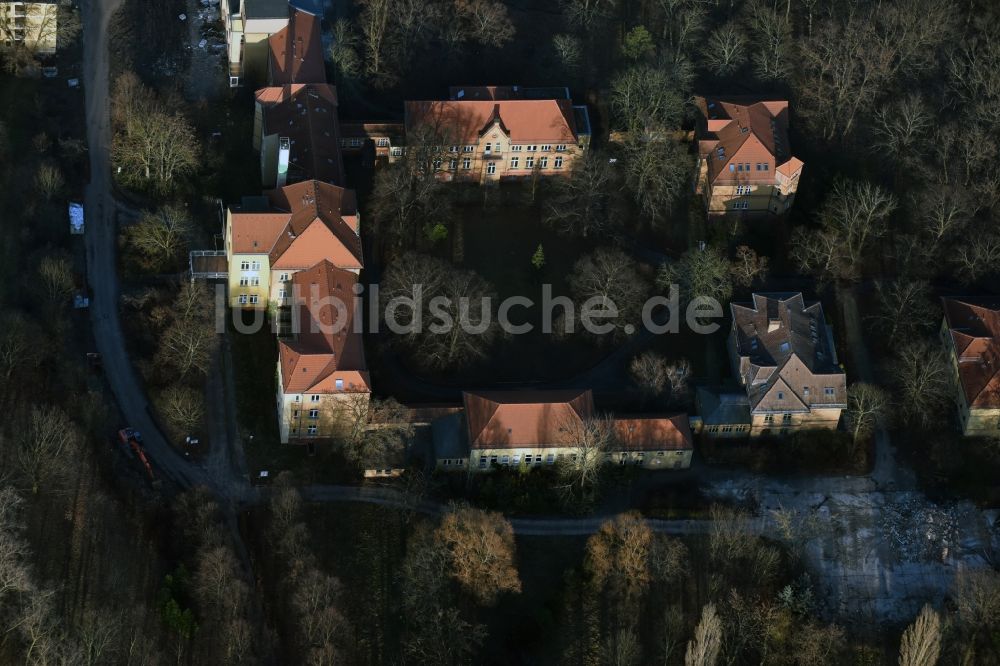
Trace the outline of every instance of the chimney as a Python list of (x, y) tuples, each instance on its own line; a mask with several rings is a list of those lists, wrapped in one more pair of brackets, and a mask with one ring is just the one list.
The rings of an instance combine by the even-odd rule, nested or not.
[(287, 178), (290, 154), (290, 140), (286, 137), (279, 137), (279, 143), (278, 158), (276, 184), (276, 188), (283, 188), (287, 183)]

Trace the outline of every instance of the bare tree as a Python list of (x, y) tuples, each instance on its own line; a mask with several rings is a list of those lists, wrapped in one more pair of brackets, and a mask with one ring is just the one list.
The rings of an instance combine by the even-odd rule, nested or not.
[(934, 122), (933, 117), (921, 97), (916, 93), (890, 105), (884, 105), (876, 110), (873, 119), (873, 127), (875, 138), (871, 148), (900, 160), (905, 164), (915, 164), (923, 151), (923, 143), (928, 137)]
[[(648, 292), (648, 284), (636, 270), (634, 260), (620, 250), (612, 248), (601, 248), (578, 260), (569, 279), (571, 290), (581, 310), (603, 313), (599, 315), (603, 320), (594, 323), (612, 326), (607, 332), (618, 338), (635, 330), (635, 324), (640, 321), (643, 303)], [(600, 339), (608, 339), (596, 331), (587, 331)]]
[(685, 656), (685, 666), (713, 666), (717, 663), (722, 641), (722, 625), (714, 604), (710, 603), (703, 607), (701, 618), (695, 630), (695, 635), (688, 644)]
[(916, 218), (921, 224), (921, 230), (935, 242), (954, 236), (963, 230), (970, 220), (974, 211), (967, 189), (948, 185), (944, 183), (932, 183), (913, 198), (911, 207)]
[(159, 410), (163, 415), (175, 438), (179, 439), (185, 435), (195, 432), (200, 425), (204, 416), (204, 397), (196, 391), (181, 385), (172, 385), (162, 392), (158, 405)]
[(653, 397), (661, 395), (666, 389), (669, 381), (668, 374), (667, 359), (662, 355), (652, 351), (646, 351), (633, 358), (629, 365), (629, 372), (636, 385), (647, 395)]
[(207, 373), (211, 358), (218, 344), (218, 336), (215, 329), (215, 310), (207, 286), (186, 282), (181, 286), (169, 316), (170, 320), (160, 340), (160, 347), (157, 353), (157, 359), (160, 364), (175, 369), (180, 377), (184, 377), (191, 373), (203, 374)]
[(675, 142), (669, 139), (660, 141), (648, 141), (632, 142), (626, 147), (625, 170), (625, 181), (641, 211), (655, 224), (671, 213), (675, 204), (682, 194), (688, 188), (692, 166), (691, 159), (684, 148)]
[(342, 642), (346, 625), (346, 621), (337, 605), (342, 595), (342, 587), (339, 580), (313, 567), (309, 567), (297, 582), (292, 598), (292, 607), (298, 619), (298, 626), (302, 645), (310, 663), (317, 664), (329, 664), (342, 663), (337, 645)]
[(521, 585), (515, 562), (515, 545), (512, 526), (501, 514), (470, 508), (459, 508), (445, 515), (434, 536), (444, 544), (449, 554), (449, 574), (481, 605), (494, 605), (502, 594), (521, 592)]
[(926, 425), (939, 419), (949, 402), (952, 389), (952, 371), (944, 351), (939, 346), (917, 339), (904, 343), (899, 347), (891, 368), (892, 375), (899, 391), (898, 409), (907, 418), (907, 422)]
[(58, 482), (73, 468), (72, 460), (80, 438), (77, 428), (64, 411), (57, 407), (32, 407), (20, 428), (16, 458), (17, 470), (33, 493), (37, 493), (42, 488)]
[(752, 58), (756, 75), (765, 80), (783, 80), (788, 76), (793, 56), (794, 43), (792, 39), (791, 24), (787, 15), (779, 11), (776, 6), (770, 5), (764, 0), (752, 0), (749, 4), (751, 30), (754, 34), (754, 41), (757, 46), (754, 50)]
[(740, 245), (736, 251), (736, 257), (731, 267), (730, 271), (735, 282), (744, 287), (749, 287), (755, 282), (763, 282), (768, 274), (769, 258), (758, 255), (753, 249), (745, 245)]
[(613, 197), (619, 188), (616, 174), (604, 155), (596, 151), (588, 151), (582, 159), (577, 160), (569, 177), (558, 179), (553, 185), (554, 192), (544, 207), (543, 221), (561, 232), (584, 237), (607, 235), (620, 225), (620, 221), (612, 216)]
[(688, 302), (696, 298), (705, 297), (714, 299), (720, 303), (725, 303), (730, 300), (733, 290), (733, 267), (719, 249), (708, 245), (704, 249), (694, 248), (687, 250), (679, 260), (664, 264), (656, 276), (657, 286), (662, 290), (668, 290), (673, 284), (678, 286), (682, 300)]
[(887, 414), (890, 402), (890, 398), (887, 392), (879, 386), (865, 383), (855, 383), (848, 390), (848, 408), (845, 416), (853, 438), (856, 442), (872, 433), (879, 421), (883, 419)]
[(966, 284), (972, 284), (987, 276), (994, 275), (1000, 262), (1000, 235), (994, 231), (989, 231), (981, 234), (976, 234), (964, 239), (955, 248), (952, 261), (959, 279)]
[(941, 616), (928, 604), (924, 606), (914, 622), (904, 631), (901, 642), (899, 661), (899, 666), (936, 666), (940, 655), (942, 636)]
[(818, 232), (799, 229), (793, 239), (792, 255), (802, 269), (815, 274), (822, 279), (856, 279), (861, 275), (862, 262), (872, 243), (888, 231), (887, 220), (897, 207), (896, 198), (887, 190), (868, 182), (848, 182), (840, 181), (835, 184), (819, 215), (822, 230)]
[(346, 78), (353, 78), (362, 72), (363, 64), (357, 50), (360, 43), (359, 36), (355, 33), (350, 20), (341, 17), (335, 23), (332, 30), (333, 39), (329, 51), (330, 59), (335, 65), (340, 76)]
[(630, 627), (624, 627), (606, 637), (602, 650), (604, 659), (602, 663), (612, 666), (636, 666), (641, 663), (642, 649), (639, 639), (634, 629)]
[(675, 57), (691, 56), (697, 45), (702, 39), (706, 26), (709, 8), (706, 3), (695, 0), (657, 0), (653, 3), (654, 17), (654, 24), (659, 26), (661, 48)]
[(605, 455), (614, 439), (613, 427), (609, 419), (599, 418), (574, 421), (563, 425), (568, 445), (574, 448), (575, 454), (566, 457), (557, 464), (560, 487), (569, 497), (584, 497), (591, 491), (598, 480), (605, 461)]
[(615, 6), (614, 0), (561, 0), (564, 11), (571, 25), (586, 33), (594, 29), (600, 22), (609, 17)]
[(138, 223), (129, 229), (130, 240), (149, 260), (159, 267), (167, 266), (183, 252), (193, 230), (190, 217), (186, 210), (177, 206), (167, 205), (157, 211), (144, 213)]
[[(499, 324), (492, 315), (493, 287), (474, 272), (457, 269), (437, 258), (410, 253), (394, 261), (383, 277), (382, 290), (387, 300), (386, 315), (390, 329), (397, 333), (399, 342), (417, 352), (416, 360), (426, 367), (437, 369), (452, 368), (479, 360), (485, 356), (500, 332)], [(409, 307), (405, 313), (394, 307), (394, 303), (404, 303), (403, 299), (416, 299), (420, 293), (420, 308)]]
[(710, 71), (718, 76), (727, 76), (735, 73), (741, 69), (746, 61), (746, 49), (747, 37), (741, 26), (737, 22), (730, 21), (718, 27), (711, 33), (704, 51), (704, 59)]
[(685, 98), (682, 91), (687, 89), (689, 82), (679, 71), (674, 71), (662, 66), (638, 65), (627, 70), (612, 81), (611, 106), (615, 116), (617, 126), (628, 132), (633, 142), (639, 142), (650, 138), (663, 140), (669, 132), (679, 127), (683, 119)]
[(165, 192), (175, 187), (177, 179), (194, 172), (198, 166), (198, 150), (193, 128), (181, 114), (166, 110), (155, 98), (133, 75), (125, 75), (117, 82), (112, 100), (115, 131), (112, 147), (112, 161), (120, 169), (119, 176), (126, 185), (152, 188), (158, 192)]
[(913, 337), (917, 334), (934, 326), (940, 317), (936, 308), (932, 305), (930, 288), (927, 281), (898, 279), (888, 283), (881, 281), (874, 282), (879, 306), (876, 314), (871, 317), (871, 321), (877, 329), (884, 333), (892, 344)]
[(0, 603), (4, 603), (10, 594), (29, 591), (33, 586), (29, 563), (30, 550), (22, 532), (24, 526), (22, 516), (24, 501), (13, 487), (5, 485), (0, 488)]
[(9, 387), (12, 378), (19, 369), (33, 366), (40, 358), (40, 349), (38, 344), (42, 334), (23, 314), (11, 310), (0, 314), (0, 370)]
[(75, 284), (72, 265), (69, 259), (60, 255), (46, 255), (41, 260), (38, 271), (42, 286), (47, 297), (53, 305), (61, 305), (66, 303), (73, 293)]
[(564, 34), (558, 34), (553, 36), (552, 45), (558, 61), (562, 67), (567, 73), (574, 74), (578, 72), (583, 62), (582, 46), (579, 38), (572, 35)]
[(366, 72), (379, 87), (391, 84), (395, 78), (386, 71), (386, 63), (389, 59), (388, 51), (391, 38), (391, 25), (390, 20), (393, 10), (393, 0), (363, 0), (360, 4), (362, 9), (359, 18), (363, 40), (365, 57), (364, 58)]
[(584, 562), (584, 567), (597, 587), (607, 589), (616, 597), (623, 600), (635, 600), (640, 596), (652, 580), (650, 562), (654, 539), (652, 531), (640, 514), (632, 512), (620, 515), (603, 523), (597, 532), (587, 540)]
[(60, 170), (57, 166), (47, 163), (43, 163), (39, 167), (35, 175), (35, 185), (36, 189), (41, 196), (47, 200), (51, 200), (61, 192), (65, 184), (65, 180)]

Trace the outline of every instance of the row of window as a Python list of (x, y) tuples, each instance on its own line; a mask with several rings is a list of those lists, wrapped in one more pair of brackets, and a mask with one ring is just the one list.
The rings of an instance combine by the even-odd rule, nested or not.
[[(308, 419), (315, 420), (319, 418), (319, 409), (311, 409), (308, 413)], [(299, 418), (300, 414), (300, 410), (292, 410), (292, 418)]]
[[(786, 413), (782, 415), (782, 423), (788, 424), (792, 422), (792, 413)], [(769, 424), (774, 422), (774, 414), (766, 414), (764, 417), (764, 422)]]
[[(485, 469), (490, 465), (520, 465), (522, 460), (521, 454), (504, 455), (479, 456), (479, 469)], [(543, 461), (543, 454), (524, 454), (523, 459), (524, 465), (541, 465)], [(564, 458), (564, 454), (548, 454), (544, 456), (545, 464), (551, 465)], [(607, 453), (604, 458), (610, 462), (618, 455), (620, 463), (624, 464), (629, 459), (628, 454), (619, 454)], [(639, 451), (634, 453), (634, 464), (642, 464), (646, 452)], [(575, 463), (578, 458), (577, 454), (566, 454), (569, 460)], [(656, 456), (661, 458), (666, 456), (666, 451), (657, 451)], [(674, 456), (684, 456), (684, 451), (675, 451)], [(444, 460), (445, 467), (449, 465), (449, 460)]]
[[(318, 426), (314, 425), (308, 425), (306, 433), (311, 436), (316, 436), (318, 433)], [(299, 434), (300, 430), (298, 426), (294, 426), (291, 431), (295, 435)]]
[(706, 432), (713, 433), (721, 432), (721, 433), (744, 432), (748, 431), (751, 427), (748, 425), (725, 425), (721, 426), (717, 425), (706, 426)]
[(250, 304), (255, 305), (259, 303), (259, 295), (252, 295), (242, 294), (238, 296), (238, 303), (242, 305)]
[[(730, 163), (729, 168), (730, 172), (751, 172), (751, 163)], [(761, 171), (765, 172), (769, 171), (769, 163), (756, 163), (756, 171), (760, 172)]]
[[(520, 169), (520, 158), (516, 156), (510, 158), (510, 169)], [(524, 168), (529, 169), (535, 168), (535, 161), (534, 157), (530, 156), (525, 159)], [(538, 168), (543, 169), (549, 168), (548, 157), (542, 157), (538, 159)], [(552, 168), (559, 169), (563, 168), (563, 158), (559, 156), (553, 160)], [(466, 170), (471, 169), (472, 163), (471, 158), (463, 158), (461, 169)], [(496, 174), (496, 162), (489, 162), (487, 165), (487, 174)], [(449, 170), (456, 170), (458, 166), (458, 160), (453, 159), (449, 161)], [(441, 159), (436, 159), (433, 164), (435, 170), (440, 169), (442, 164)]]
[(240, 266), (240, 271), (259, 271), (261, 267), (261, 263), (258, 261), (242, 260)]
[[(824, 396), (830, 398), (835, 396), (836, 392), (834, 387), (824, 387)], [(810, 396), (810, 386), (803, 386), (803, 396)], [(784, 392), (780, 391), (777, 394), (777, 400), (784, 400)], [(756, 338), (753, 341), (753, 348), (756, 349)], [(788, 351), (784, 347), (781, 351)]]
[[(357, 148), (362, 146), (364, 142), (364, 138), (353, 137), (349, 139), (341, 139), (340, 143), (341, 147), (348, 147)], [(389, 138), (382, 137), (375, 139), (375, 142), (378, 147), (387, 147), (391, 144)]]
[(250, 286), (260, 286), (260, 278), (255, 276), (253, 277), (241, 277), (239, 281), (239, 286), (243, 287)]

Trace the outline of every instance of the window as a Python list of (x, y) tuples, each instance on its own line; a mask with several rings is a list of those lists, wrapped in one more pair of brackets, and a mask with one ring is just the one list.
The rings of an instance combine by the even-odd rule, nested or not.
[(541, 454), (537, 454), (534, 459), (534, 464), (539, 466), (542, 462), (542, 456)]
[(527, 145), (525, 149), (529, 152), (535, 152), (537, 148), (537, 145)]
[(241, 277), (239, 281), (239, 286), (244, 287), (248, 286), (249, 284), (249, 278), (245, 277)]
[(556, 152), (563, 152), (567, 149), (565, 144), (559, 144), (557, 145), (556, 146)]
[(513, 456), (512, 463), (516, 465), (520, 464), (521, 455), (519, 454), (514, 454)]
[(743, 163), (744, 171), (749, 172), (750, 170), (750, 163)]
[(769, 172), (769, 164), (767, 163), (765, 163), (761, 166), (763, 166), (763, 171), (767, 172), (768, 170)]
[(486, 468), (488, 464), (488, 460), (486, 456), (481, 456), (479, 460), (479, 467), (480, 469), (484, 469)]
[(783, 400), (784, 398), (784, 393), (782, 392), (778, 392), (777, 395), (777, 399), (779, 400)]
[(738, 185), (736, 188), (737, 195), (749, 195), (751, 192), (751, 185)]
[(259, 299), (258, 295), (250, 295), (249, 298), (249, 303), (252, 304), (258, 304)]
[(733, 210), (745, 210), (749, 209), (749, 201), (737, 201), (733, 203)]
[(771, 414), (767, 414), (764, 418), (764, 422), (767, 423), (773, 423), (775, 417)]
[(467, 170), (471, 168), (471, 159), (469, 158), (464, 158), (462, 162), (462, 168)]
[(510, 461), (510, 456), (508, 455), (502, 455), (500, 459), (500, 463), (504, 465), (509, 465)]
[(440, 169), (442, 165), (442, 160), (439, 158), (435, 158), (433, 161), (433, 168), (435, 171), (440, 170)]
[(451, 464), (451, 460), (449, 459), (444, 459), (443, 462), (444, 466), (450, 466)]
[(524, 456), (524, 460), (526, 464), (531, 464), (534, 460), (534, 458), (532, 454), (527, 454)]
[(284, 281), (289, 281), (289, 274), (287, 273), (281, 273), (279, 276), (279, 281), (285, 282)]
[(293, 402), (297, 402), (295, 403), (301, 402), (301, 395), (295, 395), (293, 398)]
[(307, 429), (307, 433), (310, 435), (314, 436), (318, 434), (318, 426), (314, 425), (310, 425)]
[(451, 159), (449, 162), (449, 168), (450, 170), (454, 170), (458, 167), (457, 166), (458, 163), (456, 159)]
[(534, 157), (532, 156), (527, 156), (525, 162), (525, 168), (526, 168), (530, 169), (534, 167)]
[(287, 293), (285, 288), (279, 288), (278, 292), (278, 296), (279, 300), (283, 300), (287, 298)]
[(728, 426), (723, 426), (721, 430), (724, 433), (729, 433), (733, 430), (732, 426), (726, 425)]
[(496, 455), (492, 455), (490, 458), (490, 463), (493, 464), (497, 464), (498, 462), (498, 456)]
[(463, 146), (463, 152), (469, 153), (474, 152), (476, 146), (472, 145), (465, 145), (467, 146)]
[(250, 279), (251, 285), (252, 286), (259, 286), (260, 284), (260, 278), (258, 277), (253, 277)]
[(380, 147), (388, 147), (390, 144), (389, 138), (378, 138), (377, 141), (377, 146)]
[(548, 156), (544, 156), (539, 159), (539, 168), (543, 169), (547, 168), (548, 164)]
[(250, 262), (245, 260), (241, 262), (240, 266), (240, 270), (243, 271), (248, 271), (250, 266)]
[(336, 390), (341, 391), (344, 389), (344, 380), (342, 379), (336, 379), (335, 382), (335, 386)]
[(299, 428), (300, 427), (297, 426), (293, 427), (291, 432), (294, 434), (298, 434), (299, 432)]
[(810, 394), (810, 389), (808, 386), (804, 386), (806, 387), (803, 387), (803, 395), (805, 396), (809, 396)]
[(492, 149), (492, 143), (488, 142), (485, 145), (485, 153), (487, 154), (491, 153)]
[(487, 164), (487, 174), (492, 175), (496, 173), (496, 164), (495, 162), (491, 162)]
[(459, 146), (455, 145), (449, 147), (449, 152), (458, 152), (459, 150)]
[(250, 270), (253, 271), (259, 271), (260, 269), (260, 262), (258, 261), (251, 261), (250, 266)]
[(832, 387), (826, 387), (825, 386), (824, 391), (825, 396), (829, 397), (833, 397), (835, 394), (835, 389)]
[(309, 418), (312, 419), (318, 419), (319, 415), (319, 410), (317, 409), (310, 409), (309, 412)]
[(547, 144), (543, 144), (540, 149), (544, 152), (549, 152), (551, 149), (551, 145)]
[(517, 156), (512, 156), (510, 162), (510, 168), (515, 169), (517, 169), (519, 165), (519, 157)]
[(574, 463), (578, 462), (577, 461), (577, 454), (572, 454), (570, 457), (571, 461)]
[(310, 396), (310, 400), (311, 402), (316, 403), (320, 402), (320, 395), (315, 394)]
[(554, 464), (555, 460), (555, 458), (554, 454), (549, 454), (546, 456), (546, 460), (547, 464)]
[(514, 152), (519, 152), (522, 150), (523, 146), (519, 145), (511, 145), (511, 151)]
[(296, 410), (293, 410), (292, 415), (293, 418), (298, 418), (300, 414), (300, 410)]
[(738, 172), (742, 172), (743, 170), (743, 165), (744, 164), (740, 163), (736, 165), (736, 171)]
[(557, 156), (554, 160), (554, 168), (558, 169), (562, 168), (563, 164), (563, 157), (561, 156)]
[(390, 151), (391, 156), (402, 156), (404, 150), (400, 147), (393, 147)]
[(363, 144), (363, 139), (361, 138), (351, 138), (350, 141), (350, 146), (353, 147), (359, 147)]
[(788, 413), (784, 413), (782, 419), (783, 423), (790, 423), (792, 420), (792, 414)]
[[(736, 167), (735, 164), (730, 163), (729, 168), (730, 172), (735, 172)], [(721, 155), (720, 158), (721, 160)]]

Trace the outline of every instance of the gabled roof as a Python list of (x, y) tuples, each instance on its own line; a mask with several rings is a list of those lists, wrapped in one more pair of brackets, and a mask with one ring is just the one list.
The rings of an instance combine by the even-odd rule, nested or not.
[(252, 212), (232, 211), (232, 250), (234, 254), (268, 254), (272, 268), (304, 269), (327, 258), (340, 268), (359, 269), (364, 265), (361, 244), (357, 231), (357, 215), (356, 200), (353, 191), (316, 181), (306, 181), (268, 192), (272, 209), (264, 212)]
[(517, 99), (512, 100), (468, 100), (406, 101), (405, 106), (405, 128), (408, 133), (419, 127), (429, 127), (441, 134), (443, 141), (458, 144), (476, 143), (495, 121), (499, 120), (514, 143), (534, 142), (541, 143), (576, 143), (577, 131), (572, 102), (566, 99), (549, 99), (543, 100)]
[(289, 166), (288, 178), (290, 182), (313, 179), (342, 186), (345, 182), (340, 146), (340, 133), (337, 115), (337, 96), (335, 87), (327, 84), (297, 84), (259, 89), (255, 95), (261, 106), (263, 127), (261, 132), (265, 136), (276, 135), (290, 140)]
[(1000, 301), (978, 302), (955, 299), (943, 299), (946, 322), (949, 329), (957, 356), (959, 379), (968, 404), (971, 408), (990, 409), (1000, 408)]
[[(323, 260), (307, 270), (297, 272), (292, 278), (292, 317), (297, 329), (292, 340), (279, 340), (279, 358), (284, 393), (314, 393), (370, 390), (361, 333), (355, 330), (353, 286), (358, 282), (355, 274), (337, 267), (329, 261)], [(337, 379), (343, 381), (343, 388), (337, 389)]]
[(736, 425), (740, 424), (749, 425), (751, 421), (748, 396), (744, 393), (726, 392), (699, 387), (696, 394), (697, 405), (704, 425)]
[(272, 86), (299, 83), (326, 83), (326, 77), (319, 17), (309, 12), (293, 7), (287, 7), (289, 14), (289, 24), (268, 38), (269, 52), (269, 78)]
[[(735, 369), (746, 388), (751, 408), (769, 411), (802, 411), (825, 405), (841, 405), (846, 403), (846, 377), (837, 364), (836, 353), (820, 302), (806, 304), (801, 293), (754, 294), (750, 304), (731, 303), (734, 351), (738, 365)], [(828, 387), (834, 390), (832, 395), (827, 394)]]
[(687, 416), (683, 414), (668, 416), (635, 416), (615, 418), (612, 423), (618, 446), (624, 451), (689, 450), (693, 448), (692, 437)]
[[(709, 182), (734, 182), (747, 183), (773, 181), (773, 171), (790, 177), (803, 166), (802, 160), (791, 157), (788, 136), (788, 102), (783, 100), (770, 100), (748, 97), (707, 98), (696, 96), (694, 101), (702, 116), (699, 134), (699, 154), (707, 162)], [(750, 164), (750, 171), (740, 170), (740, 165)], [(758, 169), (757, 164), (767, 164), (767, 170)]]
[(569, 443), (573, 429), (594, 414), (592, 392), (588, 390), (580, 390), (464, 392), (463, 399), (471, 449), (536, 447), (550, 445), (558, 446)]

